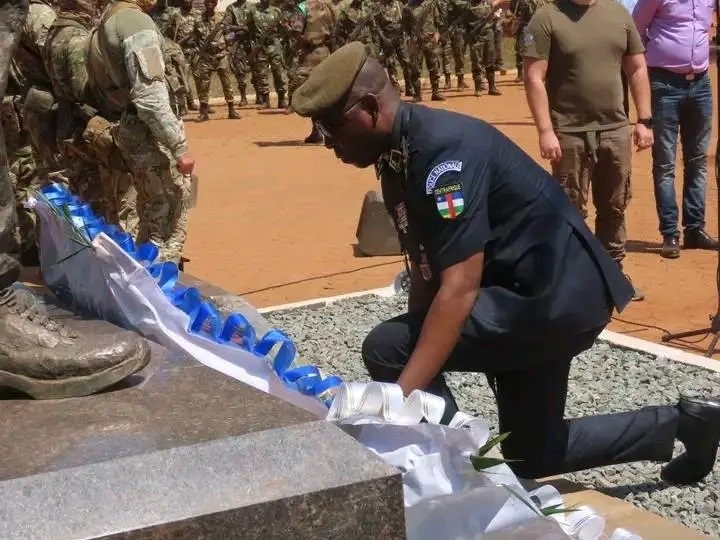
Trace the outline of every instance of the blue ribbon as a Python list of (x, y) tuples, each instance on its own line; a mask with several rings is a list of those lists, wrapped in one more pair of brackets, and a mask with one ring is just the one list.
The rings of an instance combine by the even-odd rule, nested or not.
[(96, 215), (90, 206), (68, 191), (65, 185), (54, 183), (40, 190), (45, 200), (64, 213), (69, 214), (75, 227), (92, 240), (102, 231), (147, 270), (173, 305), (188, 315), (190, 320), (188, 331), (203, 338), (228, 347), (238, 347), (268, 361), (285, 386), (306, 395), (315, 397), (329, 407), (332, 399), (328, 391), (342, 384), (343, 380), (336, 376), (323, 377), (318, 367), (309, 365), (295, 366), (297, 352), (296, 347), (288, 335), (278, 330), (270, 330), (258, 340), (256, 331), (246, 317), (239, 313), (232, 313), (225, 318), (209, 303), (204, 301), (196, 288), (183, 286), (179, 282), (180, 271), (174, 262), (155, 262), (158, 256), (158, 247), (149, 242), (136, 247), (132, 237), (117, 226), (106, 223), (104, 219)]

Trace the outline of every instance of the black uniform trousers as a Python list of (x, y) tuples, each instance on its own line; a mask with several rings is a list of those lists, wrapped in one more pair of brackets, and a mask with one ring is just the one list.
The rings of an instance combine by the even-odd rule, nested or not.
[[(504, 338), (479, 339), (474, 333), (473, 324), (469, 322), (453, 352), (443, 368), (444, 372), (481, 372), (486, 374), (496, 397), (501, 433), (510, 432), (502, 447), (504, 458), (518, 460), (508, 464), (520, 478), (537, 478), (609, 465), (644, 460), (667, 462), (672, 456), (679, 413), (675, 406), (649, 406), (637, 411), (569, 419), (564, 418), (570, 365), (574, 356), (591, 346), (602, 328), (571, 338), (555, 340), (565, 343), (549, 345), (515, 342), (511, 336)], [(362, 358), (373, 380), (383, 382), (396, 382), (417, 342), (425, 313), (408, 313), (383, 322), (370, 332), (362, 346)], [(459, 409), (443, 377), (439, 374), (425, 390), (445, 399), (446, 408), (442, 423), (447, 424)]]

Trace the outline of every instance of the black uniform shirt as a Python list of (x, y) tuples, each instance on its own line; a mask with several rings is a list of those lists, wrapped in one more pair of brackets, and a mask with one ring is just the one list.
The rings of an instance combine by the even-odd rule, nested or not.
[(393, 151), (377, 164), (386, 206), (395, 221), (402, 244), (411, 260), (418, 265), (425, 279), (438, 285), (441, 272), (479, 252), (484, 252), (484, 267), (480, 294), (471, 314), (472, 323), (478, 334), (489, 337), (505, 335), (535, 341), (582, 333), (606, 324), (613, 307), (621, 311), (633, 296), (632, 286), (595, 238), (556, 181), (528, 155), (495, 128), (480, 120), (448, 111), (401, 103), (396, 117), (393, 134)]

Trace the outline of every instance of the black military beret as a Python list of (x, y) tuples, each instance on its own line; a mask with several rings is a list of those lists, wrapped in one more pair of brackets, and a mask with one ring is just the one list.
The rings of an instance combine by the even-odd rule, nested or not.
[(314, 68), (312, 70), (308, 78), (292, 95), (292, 109), (302, 117), (318, 117), (336, 108), (347, 95), (366, 60), (367, 56), (365, 45), (356, 41), (345, 45), (333, 53)]

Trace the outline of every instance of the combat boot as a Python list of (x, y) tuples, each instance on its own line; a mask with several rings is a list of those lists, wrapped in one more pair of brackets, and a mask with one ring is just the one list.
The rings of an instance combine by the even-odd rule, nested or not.
[(228, 119), (240, 119), (241, 117), (240, 115), (235, 108), (235, 104), (231, 102), (227, 104), (228, 106)]
[(474, 82), (474, 95), (475, 97), (479, 97), (482, 95), (483, 91), (482, 83), (481, 81), (476, 79)]
[(468, 88), (468, 85), (465, 83), (463, 74), (459, 74), (458, 76), (457, 74), (457, 89), (459, 90), (463, 90)]
[(261, 108), (266, 109), (270, 109), (271, 107), (270, 98), (269, 93), (264, 93), (262, 97), (263, 102), (262, 103)]
[(431, 101), (445, 101), (446, 99), (445, 97), (440, 94), (439, 85), (439, 83), (437, 83), (433, 85), (431, 97)]
[(192, 98), (188, 98), (186, 101), (187, 109), (189, 111), (197, 111), (198, 107), (195, 102)]
[(200, 103), (199, 114), (197, 118), (196, 117), (196, 122), (204, 122), (209, 120), (209, 108), (207, 103)]
[(517, 75), (515, 79), (516, 84), (517, 83), (522, 83), (523, 81), (523, 65), (521, 64), (517, 66)]
[(117, 383), (145, 367), (150, 359), (149, 345), (135, 333), (119, 329), (103, 321), (97, 321), (98, 331), (87, 335), (81, 335), (46, 314), (39, 305), (38, 301), (30, 291), (19, 286), (5, 288), (0, 294), (0, 386), (16, 389), (36, 399), (55, 399), (85, 396), (98, 392)]
[(413, 102), (417, 103), (418, 102), (422, 102), (422, 93), (420, 80), (419, 82), (413, 83), (412, 89), (413, 93)]
[(450, 74), (446, 74), (444, 75), (445, 79), (445, 83), (444, 88), (445, 90), (449, 90), (452, 89), (451, 75)]
[(489, 89), (488, 94), (492, 96), (499, 96), (503, 94), (499, 90), (496, 85), (496, 77), (495, 72), (489, 71), (487, 74), (488, 83)]
[(240, 97), (241, 98), (239, 104), (240, 107), (248, 106), (248, 102), (246, 94), (246, 87), (247, 86), (243, 85), (239, 87)]
[(311, 133), (305, 138), (304, 143), (307, 144), (324, 144), (324, 138), (313, 121)]
[(285, 92), (278, 92), (278, 101), (277, 108), (280, 109), (287, 109), (288, 107), (288, 101), (287, 101)]
[(261, 107), (263, 106), (265, 101), (264, 100), (265, 95), (262, 93), (256, 93), (256, 96), (255, 105)]

